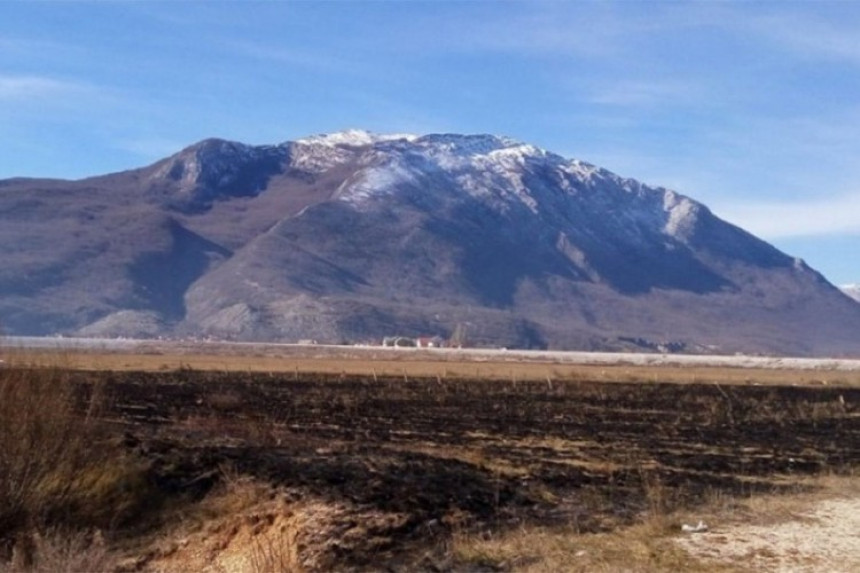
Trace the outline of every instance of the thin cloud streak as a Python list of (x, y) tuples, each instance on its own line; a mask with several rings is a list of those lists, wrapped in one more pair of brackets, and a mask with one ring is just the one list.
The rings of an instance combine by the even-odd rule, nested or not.
[(799, 14), (782, 13), (765, 15), (753, 18), (738, 18), (739, 26), (745, 28), (774, 43), (801, 55), (847, 61), (860, 65), (860, 37), (857, 33), (856, 22), (849, 24), (842, 22), (837, 23), (811, 17), (809, 13)]
[(191, 142), (159, 137), (142, 137), (133, 139), (120, 139), (114, 142), (114, 146), (118, 149), (130, 152), (153, 161), (158, 160), (176, 153), (185, 147), (191, 144)]
[(13, 101), (17, 100), (26, 101), (35, 98), (40, 99), (66, 97), (72, 95), (78, 95), (93, 91), (91, 87), (79, 83), (38, 76), (30, 76), (0, 75), (0, 101)]
[(843, 234), (860, 234), (860, 193), (836, 197), (794, 202), (756, 202), (736, 203), (714, 206), (715, 213), (722, 218), (759, 236), (768, 239), (820, 236)]
[(590, 103), (617, 106), (647, 107), (685, 105), (700, 105), (706, 100), (707, 90), (693, 82), (688, 82), (672, 79), (670, 80), (655, 80), (645, 81), (623, 80), (595, 88), (589, 98)]
[[(574, 13), (563, 3), (536, 2), (527, 4), (505, 3), (508, 10), (490, 13), (484, 12), (470, 19), (451, 20), (440, 16), (433, 26), (424, 21), (420, 27), (410, 27), (407, 32), (400, 32), (400, 41), (404, 46), (415, 45), (415, 37), (425, 38), (432, 42), (440, 37), (447, 38), (444, 44), (433, 43), (438, 48), (448, 51), (474, 53), (496, 52), (535, 57), (567, 56), (603, 59), (620, 56), (627, 46), (625, 39), (633, 34), (632, 27), (642, 26), (644, 20), (619, 18), (612, 8), (595, 3), (582, 4)], [(491, 5), (475, 3), (480, 8)]]
[(252, 42), (235, 42), (229, 45), (235, 52), (250, 58), (255, 59), (274, 62), (291, 67), (323, 73), (355, 74), (360, 66), (357, 62), (352, 62), (337, 58), (294, 49)]

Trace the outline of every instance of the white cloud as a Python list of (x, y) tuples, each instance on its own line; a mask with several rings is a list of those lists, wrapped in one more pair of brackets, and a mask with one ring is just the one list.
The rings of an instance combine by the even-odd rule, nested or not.
[(712, 205), (714, 212), (722, 218), (749, 231), (758, 236), (769, 239), (860, 233), (860, 193), (804, 201), (782, 202), (736, 202)]
[(632, 19), (621, 14), (611, 3), (597, 2), (576, 3), (534, 0), (529, 2), (487, 2), (443, 3), (435, 14), (426, 13), (423, 18), (400, 22), (398, 27), (383, 31), (379, 39), (402, 50), (422, 54), (443, 52), (466, 53), (499, 53), (533, 57), (576, 57), (599, 58), (617, 56), (627, 44), (627, 39), (636, 34), (636, 29), (644, 25), (653, 26), (654, 19)]
[(271, 61), (283, 65), (323, 73), (336, 73), (353, 74), (362, 67), (359, 61), (350, 61), (345, 58), (329, 56), (316, 51), (302, 50), (264, 43), (259, 41), (236, 41), (228, 44), (235, 52), (250, 58)]
[(154, 160), (160, 159), (166, 157), (175, 153), (193, 142), (187, 141), (181, 141), (167, 138), (157, 137), (144, 137), (121, 139), (115, 141), (114, 146), (118, 149), (131, 152), (146, 158)]
[[(832, 17), (828, 20), (818, 14), (806, 10), (802, 12), (789, 12), (773, 13), (752, 18), (741, 18), (737, 21), (743, 26), (772, 41), (800, 55), (845, 60), (860, 64), (860, 37), (857, 33), (857, 19), (849, 17), (843, 11), (839, 14), (842, 18)], [(844, 3), (842, 7), (849, 8), (851, 3)]]
[(661, 105), (667, 105), (690, 104), (701, 105), (706, 102), (707, 91), (702, 87), (692, 82), (669, 79), (670, 80), (621, 80), (612, 84), (605, 84), (594, 89), (589, 99), (591, 103), (606, 105), (623, 106), (651, 107)]
[(90, 90), (85, 86), (72, 82), (59, 80), (47, 77), (33, 76), (0, 75), (0, 101), (26, 101), (35, 98), (41, 99), (67, 96), (73, 94), (77, 94)]

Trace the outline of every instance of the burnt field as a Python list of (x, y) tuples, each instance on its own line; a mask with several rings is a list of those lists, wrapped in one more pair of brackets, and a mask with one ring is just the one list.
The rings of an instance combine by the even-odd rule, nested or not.
[[(445, 549), (452, 534), (464, 531), (501, 531), (529, 525), (563, 526), (583, 535), (637, 523), (650, 513), (694, 508), (715, 495), (746, 496), (757, 493), (796, 492), (803, 476), (852, 471), (860, 460), (860, 389), (828, 387), (488, 380), (293, 374), (219, 373), (182, 370), (173, 372), (74, 373), (73, 379), (83, 390), (97, 384), (106, 404), (98, 416), (127, 454), (143, 464), (150, 496), (165, 507), (202, 500), (228, 482), (264, 484), (281, 509), (257, 509), (250, 521), (267, 527), (290, 515), (290, 562), (295, 569), (472, 569)], [(145, 552), (133, 568), (167, 567), (180, 548)], [(130, 512), (126, 524), (140, 523), (140, 517)], [(124, 519), (114, 516), (119, 531)], [(222, 534), (221, 551), (229, 547)]]

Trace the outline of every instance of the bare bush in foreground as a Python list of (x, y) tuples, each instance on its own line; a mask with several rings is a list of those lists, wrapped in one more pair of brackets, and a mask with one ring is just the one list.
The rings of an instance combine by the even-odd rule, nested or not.
[[(21, 368), (14, 366), (0, 370), (0, 563), (9, 562), (16, 547), (19, 554), (26, 549), (28, 538), (41, 540), (32, 547), (33, 551), (47, 554), (63, 545), (71, 551), (79, 540), (74, 530), (89, 527), (110, 527), (116, 519), (133, 510), (136, 502), (123, 497), (142, 495), (144, 488), (138, 488), (141, 468), (120, 454), (115, 444), (106, 439), (97, 422), (97, 411), (103, 401), (97, 385), (76, 386), (69, 373), (55, 368)], [(60, 543), (59, 530), (71, 532), (66, 540)]]

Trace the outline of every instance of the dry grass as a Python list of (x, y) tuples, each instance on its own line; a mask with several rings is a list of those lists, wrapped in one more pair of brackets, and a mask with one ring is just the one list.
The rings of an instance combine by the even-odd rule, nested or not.
[[(715, 571), (685, 553), (671, 542), (671, 535), (678, 530), (677, 518), (670, 494), (657, 477), (642, 468), (641, 473), (644, 502), (644, 508), (633, 526), (611, 524), (609, 532), (584, 532), (577, 522), (553, 527), (531, 524), (513, 530), (477, 533), (455, 533), (452, 538), (450, 552), (453, 561), (466, 569), (483, 568), (494, 570), (519, 571), (531, 573), (605, 571), (657, 572), (680, 571)], [(582, 495), (580, 501), (584, 513), (604, 513), (613, 502), (611, 492), (602, 492), (598, 495)]]
[(298, 573), (305, 570), (298, 548), (297, 537), (302, 529), (303, 517), (300, 510), (285, 499), (284, 493), (267, 483), (235, 472), (232, 468), (224, 467), (221, 471), (218, 485), (201, 501), (176, 515), (173, 526), (161, 532), (155, 543), (160, 545), (146, 569), (169, 572), (200, 571), (215, 573), (239, 572), (246, 573)]
[(524, 526), (516, 530), (490, 534), (454, 534), (451, 549), (453, 560), (467, 569), (482, 568), (538, 573), (562, 571), (630, 571), (653, 572), (684, 571), (720, 571), (691, 557), (673, 543), (671, 538), (677, 531), (669, 515), (652, 516), (636, 525), (604, 533), (582, 533), (575, 527), (558, 527)]
[(50, 531), (46, 534), (33, 533), (22, 539), (16, 547), (11, 561), (7, 563), (0, 563), (0, 573), (63, 573), (104, 572), (116, 570), (118, 563), (117, 556), (110, 551), (100, 533)]
[(13, 530), (23, 525), (34, 524), (71, 497), (79, 476), (98, 460), (93, 460), (92, 444), (93, 430), (90, 416), (86, 413), (82, 416), (75, 411), (75, 399), (70, 382), (59, 370), (32, 370), (6, 369), (0, 372), (0, 532)]
[(819, 501), (860, 496), (860, 481), (853, 475), (826, 474), (795, 481), (796, 493), (740, 497), (715, 490), (699, 507), (671, 509), (666, 506), (659, 491), (647, 491), (650, 507), (637, 524), (603, 533), (583, 533), (574, 527), (547, 527), (532, 525), (501, 532), (459, 532), (452, 537), (450, 551), (453, 561), (466, 569), (489, 569), (528, 573), (573, 572), (624, 572), (663, 573), (679, 571), (692, 572), (749, 571), (750, 567), (745, 562), (702, 560), (684, 550), (675, 540), (679, 536), (682, 523), (696, 524), (700, 519), (712, 527), (718, 525), (724, 528), (737, 524), (773, 526), (781, 523), (801, 520)]
[[(554, 367), (547, 378), (547, 364), (504, 364), (396, 363), (398, 369), (433, 367), (437, 373), (420, 382), (383, 378), (379, 363), (329, 359), (312, 370), (336, 369), (337, 375), (284, 389), (277, 377), (228, 373), (193, 377), (191, 371), (154, 375), (170, 378), (162, 390), (184, 388), (175, 394), (153, 390), (152, 374), (96, 374), (75, 370), (83, 356), (65, 357), (75, 368), (5, 368), (0, 375), (0, 537), (8, 552), (0, 557), (0, 572), (62, 570), (60, 562), (77, 563), (72, 570), (115, 569), (117, 548), (148, 570), (253, 571), (329, 570), (345, 562), (343, 555), (359, 555), (370, 571), (377, 556), (387, 554), (405, 532), (426, 535), (418, 552), (431, 551), (456, 570), (567, 571), (715, 571), (739, 569), (700, 561), (675, 542), (681, 523), (769, 522), (796, 518), (811, 486), (823, 490), (830, 476), (799, 484), (793, 495), (744, 498), (744, 488), (683, 494), (636, 439), (603, 444), (575, 431), (544, 432), (538, 423), (562, 397), (572, 402), (570, 428), (583, 419), (588, 429), (596, 426), (589, 412), (605, 413), (622, 423), (639, 414), (665, 419), (653, 385), (589, 384), (579, 380), (624, 380), (637, 375), (632, 367)], [(762, 421), (790, 432), (795, 419), (823, 424), (856, 416), (852, 390), (814, 391), (815, 401), (789, 400), (771, 388), (740, 388), (720, 377), (743, 377), (746, 385), (757, 372), (716, 369), (706, 375), (721, 385), (691, 393), (685, 407), (711, 435), (742, 437), (745, 424)], [(123, 457), (100, 425), (120, 409), (104, 408), (96, 378), (124, 389), (122, 407), (149, 407), (164, 442), (223, 457), (182, 470), (178, 450), (152, 450), (153, 468), (161, 468), (170, 479), (217, 475), (214, 490), (175, 499), (158, 510), (158, 525), (144, 532), (128, 525), (129, 517), (146, 515), (141, 507), (152, 488), (142, 478), (144, 468)], [(431, 500), (416, 529), (405, 529), (410, 510), (372, 509), (356, 489), (343, 487), (349, 498), (320, 494), (323, 477), (339, 478), (341, 472), (363, 488), (391, 475), (390, 485)], [(393, 474), (420, 463), (462, 488), (449, 494), (490, 500), (468, 513), (456, 504), (441, 514), (445, 502), (422, 472)], [(491, 423), (458, 426), (452, 407), (483, 414), (498, 405), (498, 415), (532, 431), (509, 434)], [(690, 449), (660, 450), (670, 462), (675, 454), (750, 455), (725, 444), (685, 440), (668, 434), (660, 439), (678, 439)], [(571, 465), (584, 471), (584, 477), (620, 473), (606, 485), (559, 486)], [(363, 429), (370, 443), (377, 419), (386, 433), (377, 449), (352, 443), (351, 427)], [(660, 380), (672, 373), (678, 382), (698, 369), (642, 367), (644, 380)], [(240, 451), (272, 463), (279, 471), (256, 472), (254, 464), (232, 456)], [(374, 376), (350, 385), (344, 372), (371, 364)], [(531, 513), (503, 497), (514, 490), (546, 514)], [(498, 378), (493, 382), (456, 380), (459, 367), (470, 377), (476, 368)], [(447, 427), (422, 426), (420, 415), (437, 408)], [(290, 473), (297, 466), (321, 471), (316, 481), (302, 481), (306, 472)], [(136, 417), (130, 431), (146, 445), (147, 436)], [(281, 361), (288, 381), (298, 369), (294, 361)], [(219, 469), (216, 463), (235, 463), (246, 475)], [(317, 437), (310, 429), (321, 418), (329, 423)], [(346, 438), (343, 454), (326, 446)], [(671, 385), (666, 388), (685, 397), (690, 388)], [(761, 455), (777, 457), (796, 453), (765, 450)], [(413, 407), (409, 416), (383, 408)], [(276, 362), (260, 362), (254, 370), (266, 370)], [(93, 530), (105, 527), (106, 545)], [(277, 395), (284, 410), (270, 407)], [(183, 355), (184, 367), (198, 365)], [(552, 400), (530, 400), (531, 393)], [(560, 384), (565, 375), (576, 383)]]
[(691, 557), (672, 543), (669, 530), (664, 529), (663, 519), (609, 533), (583, 534), (562, 528), (527, 527), (514, 531), (491, 536), (456, 535), (451, 543), (454, 560), (466, 569), (485, 568), (533, 573), (615, 571), (645, 572), (696, 571), (721, 571), (711, 565), (706, 565)]
[(843, 498), (860, 498), (860, 476), (848, 470), (837, 473), (825, 473), (817, 476), (801, 478), (793, 477), (791, 483), (796, 492), (786, 495), (764, 495), (741, 498), (716, 493), (708, 499), (705, 506), (714, 520), (727, 524), (740, 523), (755, 525), (772, 525), (796, 519), (816, 504), (824, 500)]
[(78, 564), (77, 571), (92, 559), (99, 559), (89, 531), (99, 528), (110, 528), (136, 515), (145, 504), (147, 491), (142, 466), (119, 452), (116, 440), (111, 440), (97, 421), (98, 412), (105, 400), (97, 385), (75, 385), (67, 371), (60, 368), (27, 368), (14, 362), (0, 370), (0, 564), (8, 563), (14, 554), (18, 563), (16, 570), (65, 570), (56, 566), (61, 561)]
[(295, 541), (295, 532), (291, 532), (283, 526), (278, 529), (273, 528), (268, 531), (262, 532), (252, 538), (252, 547), (248, 559), (249, 573), (299, 573), (303, 571), (299, 558), (297, 545)]
[(344, 375), (417, 377), (447, 379), (468, 378), (486, 378), (513, 382), (531, 380), (561, 381), (715, 383), (727, 385), (754, 385), (860, 386), (860, 371), (797, 370), (736, 367), (608, 364), (573, 364), (539, 360), (476, 359), (424, 352), (386, 352), (373, 348), (315, 349), (287, 349), (256, 353), (243, 347), (221, 348), (225, 353), (203, 353), (199, 349), (181, 347), (156, 353), (52, 350), (29, 350), (25, 352), (27, 361), (36, 364), (56, 364), (59, 356), (69, 368), (83, 370), (142, 371), (170, 371), (182, 369), (213, 371), (291, 373), (297, 376), (301, 374), (340, 374)]

